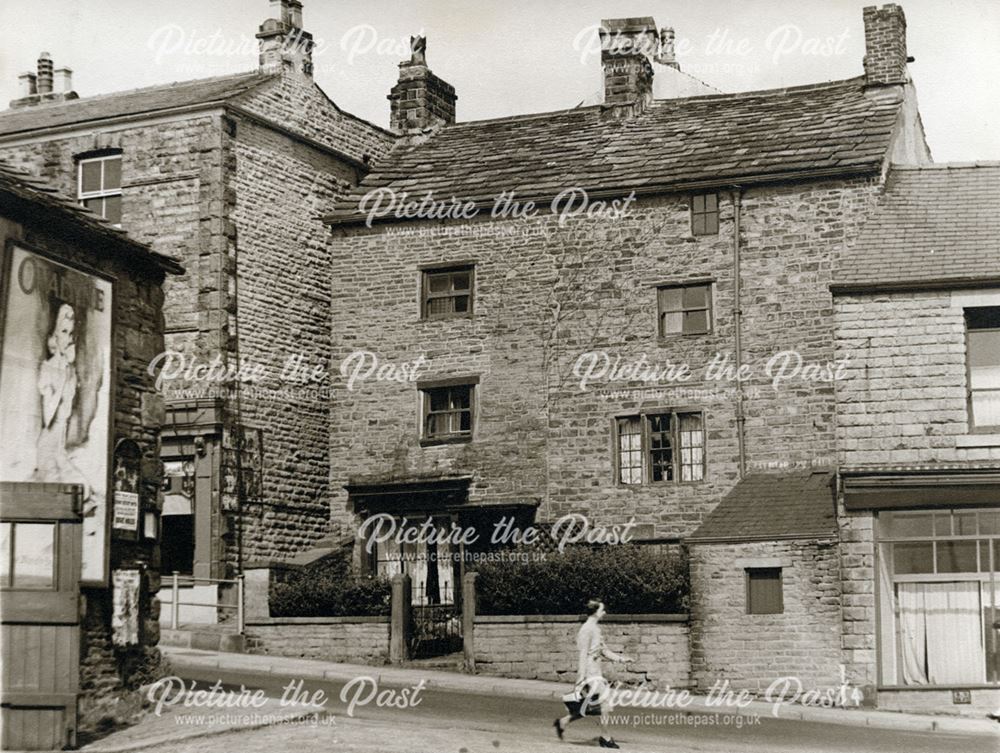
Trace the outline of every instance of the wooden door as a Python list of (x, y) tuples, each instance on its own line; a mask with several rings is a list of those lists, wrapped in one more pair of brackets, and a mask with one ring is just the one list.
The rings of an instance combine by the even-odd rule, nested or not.
[(0, 482), (0, 634), (2, 638), (2, 684), (0, 688), (3, 727), (2, 744), (3, 750), (59, 750), (76, 744), (77, 707), (80, 655), (80, 606), (79, 589), (82, 538), (81, 491), (77, 485)]

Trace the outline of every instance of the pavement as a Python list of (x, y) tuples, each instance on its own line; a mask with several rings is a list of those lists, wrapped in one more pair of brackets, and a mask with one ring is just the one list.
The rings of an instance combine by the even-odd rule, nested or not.
[[(500, 678), (421, 668), (358, 665), (263, 655), (236, 654), (177, 647), (161, 647), (176, 675), (205, 689), (219, 679), (229, 688), (246, 683), (247, 687), (270, 688), (266, 702), (252, 709), (214, 709), (176, 703), (161, 710), (159, 717), (151, 712), (137, 725), (112, 734), (83, 748), (91, 753), (119, 753), (147, 749), (180, 749), (177, 743), (207, 736), (268, 727), (275, 727), (324, 718), (324, 713), (295, 705), (290, 708), (280, 704), (274, 696), (280, 695), (280, 688), (290, 682), (343, 684), (366, 677), (377, 683), (378, 690), (412, 688), (422, 683), (426, 693), (451, 694), (458, 697), (478, 696), (495, 703), (504, 699), (520, 702), (544, 701), (557, 706), (569, 688), (566, 684), (532, 680)], [(863, 708), (833, 709), (783, 705), (778, 708), (778, 724), (801, 721), (803, 729), (815, 724), (832, 726), (834, 736), (838, 724), (845, 734), (864, 736), (863, 728), (907, 733), (941, 733), (941, 749), (954, 747), (952, 735), (1000, 736), (1000, 725), (989, 720), (884, 711)], [(730, 705), (706, 706), (704, 696), (696, 696), (688, 711), (699, 715), (738, 716), (774, 719), (774, 705), (755, 701), (740, 707)], [(341, 732), (347, 724), (357, 721), (341, 716)]]

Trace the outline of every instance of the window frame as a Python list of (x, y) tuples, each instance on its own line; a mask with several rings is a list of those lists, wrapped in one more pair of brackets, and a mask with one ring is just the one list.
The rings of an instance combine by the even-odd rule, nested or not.
[[(86, 206), (86, 201), (97, 199), (104, 199), (118, 197), (121, 201), (122, 211), (124, 207), (122, 181), (123, 156), (121, 150), (107, 153), (78, 157), (76, 161), (77, 167), (77, 201), (80, 206)], [(101, 163), (101, 188), (94, 191), (83, 191), (83, 177), (84, 165), (90, 163)], [(119, 184), (117, 188), (108, 189), (104, 188), (105, 172), (105, 163), (116, 159), (119, 163)], [(122, 227), (122, 222), (108, 222), (115, 227)], [(105, 212), (96, 213), (106, 220)]]
[[(640, 488), (651, 486), (682, 484), (698, 484), (704, 482), (707, 476), (707, 434), (704, 409), (688, 407), (641, 410), (637, 413), (617, 414), (611, 418), (613, 461), (613, 476), (615, 485), (628, 488)], [(650, 422), (648, 417), (669, 415), (671, 419), (670, 433), (673, 479), (652, 480), (653, 470)], [(639, 418), (642, 466), (640, 471), (641, 481), (637, 483), (629, 483), (622, 481), (621, 445), (619, 421)], [(683, 475), (680, 417), (696, 415), (700, 418), (701, 436), (701, 478), (684, 480)]]
[[(745, 591), (745, 614), (750, 615), (784, 615), (784, 566), (770, 566), (768, 567), (744, 567)], [(751, 597), (752, 592), (751, 583), (753, 579), (753, 573), (777, 572), (777, 609), (773, 611), (758, 611), (754, 609), (754, 603)]]
[[(475, 306), (475, 285), (476, 279), (474, 263), (464, 262), (463, 263), (429, 266), (419, 268), (420, 280), (420, 320), (427, 321), (468, 318), (473, 318)], [(441, 313), (430, 313), (429, 308), (429, 303), (432, 297), (430, 289), (430, 276), (445, 274), (452, 275), (465, 272), (469, 275), (468, 300), (468, 310), (463, 312), (453, 311)], [(455, 299), (463, 293), (456, 294), (452, 282), (451, 288), (447, 294), (433, 293), (433, 298)]]
[[(699, 279), (695, 280), (659, 283), (655, 286), (656, 296), (656, 330), (658, 340), (663, 341), (681, 337), (695, 337), (712, 334), (714, 330), (714, 311), (715, 279)], [(672, 313), (684, 313), (690, 311), (706, 311), (706, 329), (688, 332), (666, 332), (664, 326), (664, 315)], [(701, 287), (706, 288), (706, 303), (704, 307), (683, 308), (683, 289)], [(681, 289), (681, 308), (668, 310), (661, 308), (661, 292), (670, 289)]]
[[(477, 416), (478, 386), (479, 382), (478, 377), (461, 377), (457, 378), (422, 382), (417, 383), (419, 398), (419, 442), (421, 446), (428, 446), (444, 444), (463, 443), (472, 441), (476, 430)], [(427, 422), (430, 415), (431, 392), (439, 390), (452, 390), (457, 388), (467, 388), (469, 393), (469, 418), (470, 428), (468, 432), (455, 432), (431, 436), (427, 434)]]
[(988, 388), (976, 390), (972, 388), (971, 347), (971, 332), (1000, 332), (1000, 327), (983, 327), (971, 328), (969, 324), (969, 310), (974, 309), (996, 309), (996, 315), (1000, 318), (1000, 306), (968, 306), (963, 309), (963, 320), (965, 331), (966, 398), (968, 433), (973, 434), (994, 434), (1000, 432), (1000, 424), (985, 424), (981, 426), (976, 424), (973, 406), (973, 395), (977, 392), (1000, 392), (1000, 388)]
[[(719, 235), (720, 231), (719, 210), (719, 192), (692, 194), (689, 200), (689, 229), (692, 237)], [(700, 199), (704, 202), (702, 210), (695, 209), (695, 201)], [(707, 209), (709, 196), (714, 199), (714, 210)], [(698, 232), (696, 218), (701, 218), (703, 228)], [(709, 230), (709, 218), (713, 218), (714, 230)]]

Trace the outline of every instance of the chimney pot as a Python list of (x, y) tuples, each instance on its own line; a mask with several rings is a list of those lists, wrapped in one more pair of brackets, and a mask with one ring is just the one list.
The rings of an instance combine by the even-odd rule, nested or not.
[(260, 25), (257, 37), (259, 41), (259, 64), (262, 72), (278, 72), (291, 71), (311, 79), (313, 72), (312, 52), (315, 46), (312, 35), (303, 29), (302, 3), (298, 0), (271, 0), (272, 18), (267, 19)]
[(36, 85), (38, 94), (41, 95), (51, 94), (53, 90), (53, 64), (49, 52), (42, 52), (37, 61), (37, 80)]
[(898, 4), (888, 4), (881, 7), (871, 6), (863, 8), (866, 50), (864, 61), (866, 84), (874, 86), (905, 84), (908, 80), (906, 65), (910, 59), (907, 53), (906, 36), (906, 22), (903, 10)]

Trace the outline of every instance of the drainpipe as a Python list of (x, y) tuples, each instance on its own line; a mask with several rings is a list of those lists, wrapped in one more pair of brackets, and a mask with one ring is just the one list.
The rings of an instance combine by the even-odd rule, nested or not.
[[(734, 291), (733, 297), (734, 346), (735, 367), (738, 375), (743, 364), (742, 343), (741, 275), (741, 243), (740, 239), (741, 225), (742, 188), (734, 185), (732, 192), (734, 211), (733, 252)], [(737, 378), (735, 403), (739, 460), (739, 475), (741, 479), (746, 475), (744, 395), (742, 381)]]

